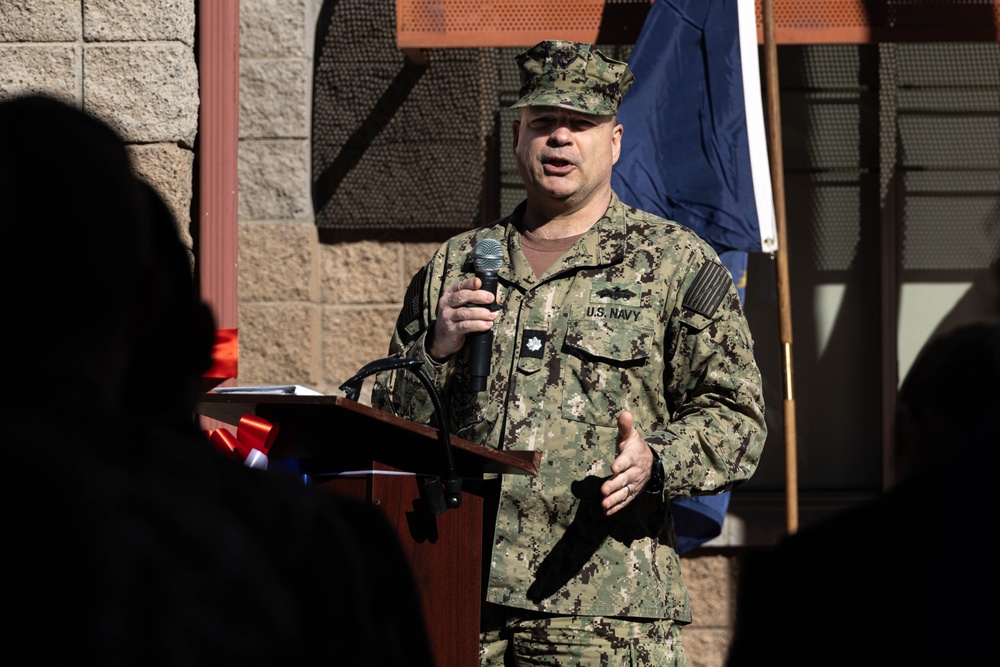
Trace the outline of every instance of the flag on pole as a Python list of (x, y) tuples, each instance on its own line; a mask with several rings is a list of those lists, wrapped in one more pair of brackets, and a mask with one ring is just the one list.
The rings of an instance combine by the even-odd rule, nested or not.
[[(730, 272), (743, 299), (748, 252), (776, 252), (777, 238), (761, 94), (755, 0), (654, 0), (627, 63), (636, 78), (619, 109), (619, 119), (624, 127), (621, 156), (612, 173), (612, 186), (623, 202), (685, 225), (713, 246)], [(721, 534), (730, 493), (672, 501), (679, 553), (684, 553)]]

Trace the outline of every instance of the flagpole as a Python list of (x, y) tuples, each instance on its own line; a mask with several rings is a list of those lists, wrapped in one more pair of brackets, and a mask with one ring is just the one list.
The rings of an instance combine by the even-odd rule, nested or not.
[(774, 19), (773, 0), (761, 0), (763, 12), (763, 38), (766, 79), (769, 158), (778, 241), (776, 256), (776, 280), (778, 299), (781, 349), (786, 481), (786, 529), (789, 534), (797, 532), (798, 518), (797, 440), (792, 371), (792, 333), (786, 235), (786, 215), (778, 74)]

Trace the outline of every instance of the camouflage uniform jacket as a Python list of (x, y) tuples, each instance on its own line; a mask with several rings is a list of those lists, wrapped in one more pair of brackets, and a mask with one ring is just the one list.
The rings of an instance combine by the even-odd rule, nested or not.
[[(765, 438), (761, 377), (752, 352), (752, 339), (733, 280), (710, 246), (685, 227), (624, 205), (615, 194), (605, 215), (540, 277), (536, 277), (522, 253), (516, 223), (524, 205), (498, 222), (461, 234), (446, 242), (413, 278), (390, 345), (390, 355), (419, 359), (440, 393), (452, 434), (467, 440), (506, 450), (541, 450), (538, 475), (502, 475), (498, 515), (493, 533), (487, 600), (504, 605), (562, 614), (647, 617), (690, 622), (689, 598), (682, 579), (667, 498), (727, 491), (748, 480), (756, 468)], [(504, 246), (504, 265), (499, 269), (498, 305), (486, 391), (471, 392), (466, 349), (439, 365), (426, 354), (425, 343), (444, 287), (474, 274), (473, 249), (482, 238), (494, 238)], [(626, 407), (633, 413), (635, 427), (662, 459), (666, 478), (663, 494), (639, 493), (625, 509), (608, 518), (601, 513), (599, 489), (616, 457), (617, 417)], [(391, 370), (377, 377), (372, 404), (422, 423), (435, 424), (433, 405), (417, 374)]]

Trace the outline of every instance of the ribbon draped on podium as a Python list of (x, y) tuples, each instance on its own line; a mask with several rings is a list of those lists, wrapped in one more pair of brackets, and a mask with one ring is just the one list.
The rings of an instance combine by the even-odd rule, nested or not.
[(215, 429), (207, 433), (210, 443), (223, 454), (236, 456), (249, 467), (267, 469), (267, 455), (279, 432), (279, 425), (251, 414), (244, 414), (237, 425), (237, 431), (235, 435), (227, 429), (223, 428)]

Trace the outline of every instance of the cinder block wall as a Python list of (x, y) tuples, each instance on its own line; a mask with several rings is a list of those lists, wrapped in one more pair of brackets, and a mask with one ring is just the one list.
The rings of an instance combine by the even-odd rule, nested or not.
[[(371, 241), (320, 244), (312, 215), (310, 165), (310, 123), (313, 34), (321, 0), (240, 0), (239, 254), (238, 258), (240, 358), (238, 384), (301, 384), (330, 395), (365, 363), (383, 356), (409, 278), (430, 256), (438, 244)], [(194, 44), (196, 0), (0, 0), (0, 98), (29, 90), (54, 93), (108, 120), (129, 143), (137, 170), (161, 191), (174, 209), (190, 248), (193, 149), (198, 125), (198, 79)], [(684, 631), (692, 667), (721, 667), (731, 633), (738, 549), (707, 548), (681, 560), (690, 585), (695, 622)]]
[(401, 243), (365, 241), (335, 245), (320, 244), (312, 213), (310, 190), (310, 113), (313, 35), (320, 2), (307, 0), (244, 0), (241, 4), (240, 56), (241, 60), (239, 182), (239, 288), (240, 384), (301, 384), (328, 394), (339, 393), (338, 386), (371, 360), (384, 356), (401, 298), (411, 274), (433, 253), (434, 245), (407, 246)]
[(110, 122), (129, 144), (136, 170), (161, 191), (177, 216), (190, 249), (191, 245), (190, 223), (191, 215), (193, 150), (198, 124), (198, 77), (194, 51), (195, 9), (194, 0), (0, 0), (0, 97), (31, 91), (51, 93)]

